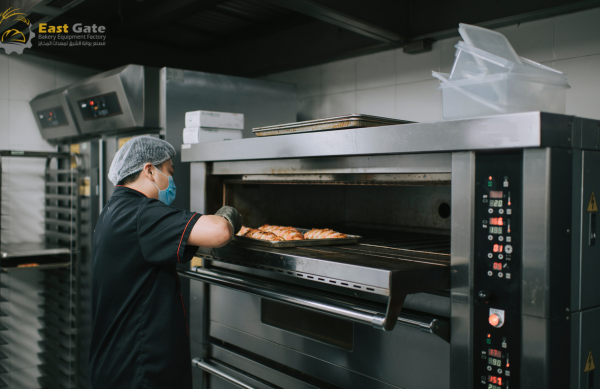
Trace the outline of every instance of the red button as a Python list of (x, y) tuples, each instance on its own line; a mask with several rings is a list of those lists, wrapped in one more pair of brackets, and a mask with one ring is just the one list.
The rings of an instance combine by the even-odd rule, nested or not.
[(500, 323), (500, 316), (496, 314), (493, 314), (489, 316), (489, 322), (492, 326), (497, 327), (499, 327)]

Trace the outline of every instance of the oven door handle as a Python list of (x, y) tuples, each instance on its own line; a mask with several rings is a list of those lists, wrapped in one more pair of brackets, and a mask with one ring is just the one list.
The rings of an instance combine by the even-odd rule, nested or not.
[[(384, 314), (375, 310), (371, 307), (362, 306), (353, 302), (351, 303), (323, 293), (317, 293), (281, 285), (267, 280), (231, 272), (218, 270), (195, 267), (193, 271), (189, 270), (176, 269), (181, 276), (238, 291), (255, 295), (264, 298), (297, 306), (351, 321), (369, 325), (381, 330), (390, 330), (386, 318), (390, 310)], [(413, 315), (395, 313), (396, 323), (420, 329), (425, 332), (432, 333), (449, 342), (449, 324), (445, 321)]]
[[(216, 376), (240, 388), (245, 389), (259, 389), (249, 385), (228, 374), (209, 364), (199, 358), (193, 358), (192, 361), (192, 365), (206, 372)], [(241, 372), (237, 372), (247, 378), (251, 378), (246, 374)]]

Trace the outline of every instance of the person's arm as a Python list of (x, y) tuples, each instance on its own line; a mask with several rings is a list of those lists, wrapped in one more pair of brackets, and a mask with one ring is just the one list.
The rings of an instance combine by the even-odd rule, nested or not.
[(233, 235), (233, 227), (228, 221), (228, 220), (220, 216), (212, 215), (202, 215), (195, 224), (187, 241), (189, 245), (211, 248), (217, 248), (226, 245), (231, 239)]

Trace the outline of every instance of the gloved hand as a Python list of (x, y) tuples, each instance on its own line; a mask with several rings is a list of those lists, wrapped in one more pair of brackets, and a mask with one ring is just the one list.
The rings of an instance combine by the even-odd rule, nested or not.
[(242, 226), (243, 222), (243, 218), (241, 214), (234, 208), (229, 206), (224, 206), (218, 210), (215, 214), (224, 218), (232, 225), (233, 229), (233, 235), (237, 234), (240, 230)]

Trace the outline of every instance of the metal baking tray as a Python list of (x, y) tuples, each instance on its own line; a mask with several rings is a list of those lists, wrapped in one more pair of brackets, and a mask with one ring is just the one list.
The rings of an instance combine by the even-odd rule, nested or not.
[[(322, 239), (292, 240), (293, 241), (270, 241), (234, 235), (233, 241), (245, 244), (250, 244), (263, 246), (267, 247), (284, 248), (315, 246), (343, 245), (348, 244), (354, 244), (361, 240), (363, 236), (355, 235), (351, 235), (347, 234), (348, 238)], [(294, 228), (303, 234), (311, 230), (310, 229)]]
[(352, 114), (336, 117), (328, 118), (264, 127), (253, 128), (253, 132), (258, 136), (269, 136), (322, 131), (348, 129), (353, 128), (370, 127), (391, 125), (413, 123), (409, 121), (360, 114)]

